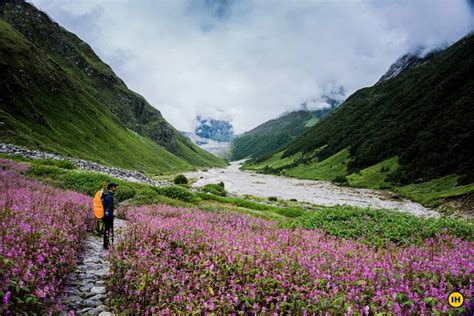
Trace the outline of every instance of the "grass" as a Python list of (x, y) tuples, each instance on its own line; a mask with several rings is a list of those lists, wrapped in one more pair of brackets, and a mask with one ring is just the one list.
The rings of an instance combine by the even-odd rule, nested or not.
[(259, 203), (254, 202), (246, 199), (231, 197), (223, 197), (208, 193), (198, 193), (198, 196), (203, 200), (210, 200), (219, 202), (235, 206), (258, 211), (267, 211), (275, 213), (281, 215), (285, 217), (290, 218), (298, 217), (302, 215), (306, 212), (304, 209), (296, 207), (277, 207), (270, 205)]
[(320, 180), (332, 180), (339, 176), (345, 176), (347, 169), (347, 165), (350, 159), (348, 149), (344, 149), (336, 154), (322, 161), (318, 161), (316, 158), (307, 163), (300, 164), (294, 168), (282, 170), (282, 174), (289, 176), (294, 177), (305, 179)]
[[(348, 185), (355, 187), (360, 187), (372, 189), (390, 189), (404, 197), (417, 202), (425, 206), (434, 208), (440, 205), (445, 198), (454, 197), (469, 193), (474, 192), (474, 183), (466, 185), (458, 185), (459, 176), (451, 175), (425, 182), (399, 186), (386, 180), (388, 175), (397, 170), (399, 166), (397, 157), (392, 157), (381, 162), (346, 176)], [(347, 165), (349, 161), (349, 151), (346, 149), (320, 162), (314, 159), (308, 163), (301, 163), (293, 168), (285, 168), (285, 166), (290, 166), (296, 160), (295, 156), (281, 158), (283, 153), (280, 152), (274, 155), (267, 160), (256, 164), (245, 165), (243, 169), (249, 169), (262, 173), (267, 165), (275, 169), (280, 168), (280, 174), (303, 179), (322, 180), (328, 180), (333, 181), (338, 177), (343, 177), (347, 171)]]
[(408, 213), (385, 210), (375, 210), (358, 208), (347, 206), (339, 206), (337, 207), (323, 208), (314, 212), (308, 212), (297, 218), (283, 224), (283, 226), (290, 227), (301, 227), (309, 229), (318, 229), (331, 235), (349, 239), (357, 239), (365, 243), (379, 247), (386, 246), (390, 243), (407, 246), (415, 243), (419, 243), (428, 238), (436, 238), (437, 233), (447, 233), (470, 240), (474, 239), (474, 222), (460, 219), (438, 218), (427, 218), (417, 217)]
[(242, 169), (247, 170), (261, 171), (262, 170), (267, 166), (275, 169), (280, 168), (293, 163), (301, 156), (300, 154), (296, 154), (296, 155), (284, 158), (282, 158), (282, 156), (283, 152), (279, 152), (271, 156), (269, 159), (262, 162), (252, 163), (242, 165)]
[(364, 169), (359, 172), (350, 174), (347, 177), (349, 185), (356, 187), (361, 187), (375, 189), (384, 189), (388, 188), (392, 186), (389, 182), (386, 181), (387, 175), (391, 172), (395, 171), (398, 167), (398, 158), (394, 157), (383, 161), (379, 163)]
[(455, 175), (450, 175), (444, 177), (421, 183), (413, 184), (395, 188), (394, 190), (405, 197), (418, 202), (424, 205), (435, 207), (439, 205), (444, 198), (459, 196), (467, 193), (474, 192), (474, 183), (457, 186), (457, 181), (459, 177)]
[(314, 117), (316, 118), (313, 118), (309, 120), (306, 122), (305, 122), (304, 126), (307, 127), (311, 127), (318, 123), (320, 120), (321, 119)]

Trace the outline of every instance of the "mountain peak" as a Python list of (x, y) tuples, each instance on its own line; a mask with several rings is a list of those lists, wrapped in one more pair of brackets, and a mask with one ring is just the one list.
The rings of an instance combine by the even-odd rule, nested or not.
[(386, 73), (379, 79), (376, 85), (381, 83), (387, 80), (395, 77), (405, 71), (413, 68), (423, 63), (437, 55), (444, 50), (444, 47), (439, 47), (435, 49), (427, 49), (420, 46), (410, 52), (405, 54), (397, 59), (390, 67)]

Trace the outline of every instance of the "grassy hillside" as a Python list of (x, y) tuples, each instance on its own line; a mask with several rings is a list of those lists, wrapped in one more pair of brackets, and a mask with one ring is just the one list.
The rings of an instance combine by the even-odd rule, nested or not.
[(347, 99), (337, 110), (287, 146), (283, 157), (291, 156), (297, 153), (310, 153), (324, 145), (328, 145), (324, 149), (317, 153), (318, 159), (323, 160), (349, 147), (351, 159), (348, 165), (348, 172), (354, 172), (372, 166), (391, 157), (398, 157), (399, 168), (391, 176), (391, 180), (403, 184), (426, 181), (452, 174), (458, 174), (461, 185), (474, 182), (474, 138), (472, 132), (474, 128), (474, 61), (474, 34), (462, 39), (451, 47), (427, 61), (373, 87), (359, 90)]
[(313, 111), (303, 110), (291, 112), (284, 115), (276, 119), (269, 121), (238, 137), (232, 141), (231, 148), (231, 160), (239, 160), (245, 158), (251, 158), (254, 160), (258, 160), (268, 156), (282, 148), (296, 137), (314, 125), (324, 116), (330, 112), (333, 108), (328, 108), (321, 110)]
[(2, 101), (0, 105), (0, 141), (22, 145), (34, 149), (39, 149), (95, 161), (105, 164), (155, 173), (171, 172), (190, 169), (196, 166), (224, 166), (225, 162), (201, 149), (179, 134), (162, 116), (160, 112), (147, 103), (145, 99), (127, 88), (108, 66), (99, 59), (87, 44), (52, 21), (43, 13), (27, 3), (6, 1), (0, 4), (0, 68), (2, 72), (0, 87)]
[(381, 189), (390, 188), (404, 196), (430, 206), (437, 206), (447, 198), (460, 196), (474, 191), (474, 160), (472, 156), (474, 140), (473, 133), (474, 125), (474, 61), (471, 57), (474, 53), (474, 35), (464, 38), (445, 51), (391, 79), (379, 83), (373, 87), (361, 89), (352, 95), (336, 110), (286, 146), (280, 153), (243, 166), (247, 169), (308, 179), (338, 180), (352, 186)]

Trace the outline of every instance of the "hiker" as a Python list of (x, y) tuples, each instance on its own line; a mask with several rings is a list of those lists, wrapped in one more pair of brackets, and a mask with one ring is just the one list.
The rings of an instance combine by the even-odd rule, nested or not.
[(103, 198), (104, 214), (103, 218), (104, 228), (104, 241), (103, 248), (108, 250), (109, 242), (109, 238), (111, 237), (113, 245), (114, 237), (113, 223), (114, 219), (114, 193), (116, 190), (118, 185), (114, 183), (109, 183), (107, 186), (107, 191)]

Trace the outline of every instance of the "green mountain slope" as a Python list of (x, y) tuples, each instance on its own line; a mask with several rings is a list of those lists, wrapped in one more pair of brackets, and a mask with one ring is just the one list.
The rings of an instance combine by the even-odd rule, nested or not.
[(469, 181), (474, 181), (474, 138), (472, 132), (474, 128), (474, 57), (474, 34), (465, 38), (434, 58), (376, 86), (359, 90), (354, 94), (337, 110), (305, 134), (288, 145), (283, 156), (290, 156), (298, 152), (310, 152), (324, 145), (328, 145), (316, 155), (323, 160), (350, 146), (351, 160), (348, 165), (349, 171), (355, 171), (372, 165), (391, 157), (398, 156), (400, 167), (394, 178), (404, 183), (427, 180), (453, 173), (470, 176)]
[(271, 120), (247, 132), (233, 140), (231, 146), (231, 160), (238, 160), (249, 157), (253, 160), (262, 160), (283, 147), (291, 141), (297, 136), (301, 134), (319, 121), (323, 117), (329, 113), (334, 108), (328, 108), (315, 111), (301, 110), (288, 113), (276, 119)]
[[(462, 194), (473, 190), (474, 174), (474, 84), (474, 35), (470, 34), (449, 48), (426, 61), (408, 69), (397, 76), (381, 82), (372, 87), (359, 90), (351, 96), (337, 109), (317, 124), (287, 145), (278, 155), (267, 160), (245, 166), (245, 168), (311, 179), (333, 179), (334, 175), (346, 176), (350, 185), (368, 187), (399, 187), (404, 189), (396, 190), (408, 196), (414, 185), (427, 195), (425, 187), (429, 188), (432, 181), (437, 181), (438, 198)], [(333, 163), (344, 150), (349, 150), (349, 157), (341, 163)], [(436, 180), (447, 176), (456, 183)], [(436, 196), (430, 196), (430, 201), (436, 200)], [(278, 163), (278, 158), (286, 163)], [(419, 197), (420, 201), (427, 200)]]
[(132, 91), (115, 75), (110, 67), (101, 61), (88, 45), (50, 19), (47, 15), (26, 2), (13, 0), (0, 2), (0, 67), (2, 74), (0, 81), (1, 100), (0, 105), (0, 142), (7, 142), (78, 157), (120, 167), (136, 169), (149, 172), (164, 172), (191, 169), (195, 166), (224, 166), (225, 162), (193, 144), (170, 125), (155, 108), (148, 104), (144, 98)]

